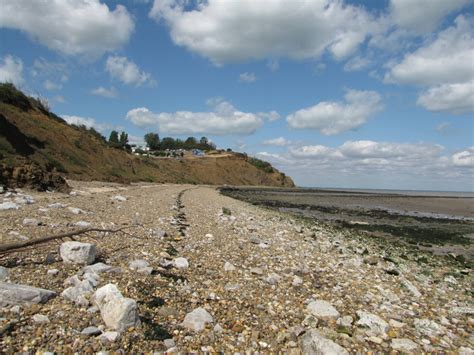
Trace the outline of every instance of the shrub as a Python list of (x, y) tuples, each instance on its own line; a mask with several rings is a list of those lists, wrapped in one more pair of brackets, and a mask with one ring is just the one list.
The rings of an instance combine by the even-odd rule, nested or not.
[(0, 102), (12, 105), (20, 108), (21, 110), (26, 111), (32, 108), (32, 105), (27, 96), (25, 95), (19, 90), (11, 83), (0, 83)]

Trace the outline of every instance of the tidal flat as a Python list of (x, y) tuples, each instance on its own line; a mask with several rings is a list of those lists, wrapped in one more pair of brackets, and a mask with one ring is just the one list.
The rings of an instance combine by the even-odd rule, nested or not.
[(470, 194), (438, 192), (403, 192), (359, 190), (311, 189), (302, 188), (292, 189), (238, 187), (226, 187), (220, 190), (223, 194), (260, 206), (265, 206), (283, 212), (326, 223), (345, 229), (350, 229), (377, 238), (385, 242), (397, 241), (436, 254), (449, 254), (472, 262), (474, 258), (474, 197)]

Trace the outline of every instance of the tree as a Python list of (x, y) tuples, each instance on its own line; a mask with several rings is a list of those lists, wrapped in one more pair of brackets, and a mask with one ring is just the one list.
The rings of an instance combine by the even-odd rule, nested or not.
[(207, 137), (202, 137), (200, 140), (200, 144), (203, 145), (207, 145), (208, 143), (209, 142)]
[(152, 132), (145, 134), (144, 139), (146, 143), (150, 150), (158, 150), (160, 147), (160, 142), (159, 135), (156, 133), (150, 133)]
[(119, 136), (117, 131), (113, 130), (112, 130), (109, 137), (109, 143), (113, 144), (111, 145), (118, 144), (119, 144)]
[(185, 142), (185, 148), (189, 150), (192, 149), (194, 149), (197, 145), (197, 141), (195, 137), (188, 137)]
[(160, 146), (162, 150), (171, 149), (175, 149), (175, 144), (176, 146), (175, 140), (171, 137), (164, 137), (161, 141), (161, 142)]
[(127, 146), (128, 140), (128, 134), (126, 132), (122, 131), (120, 135), (119, 142), (120, 146), (125, 147), (126, 144)]

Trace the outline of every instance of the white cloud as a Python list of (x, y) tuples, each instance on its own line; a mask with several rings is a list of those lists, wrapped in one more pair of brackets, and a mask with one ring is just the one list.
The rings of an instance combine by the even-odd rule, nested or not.
[(127, 42), (134, 28), (134, 24), (132, 18), (124, 6), (118, 5), (112, 12), (107, 5), (97, 0), (64, 0), (60, 1), (50, 0), (37, 1), (25, 0), (17, 0), (13, 1), (1, 0), (0, 27), (16, 29), (24, 32), (44, 45), (53, 50), (69, 55), (79, 55), (83, 54), (97, 56), (120, 47)]
[(0, 63), (0, 82), (10, 82), (18, 86), (22, 84), (24, 80), (22, 75), (23, 71), (23, 64), (22, 60), (18, 58), (11, 55), (6, 55)]
[(101, 123), (97, 122), (94, 118), (84, 117), (72, 115), (61, 115), (60, 117), (64, 119), (67, 123), (79, 126), (79, 125), (83, 125), (89, 128), (93, 127), (95, 129), (100, 132), (111, 129), (115, 128), (113, 125)]
[(251, 83), (256, 81), (257, 79), (256, 75), (254, 73), (250, 73), (246, 72), (239, 75), (239, 82)]
[(472, 2), (472, 0), (390, 0), (390, 15), (393, 21), (397, 26), (418, 32), (419, 33), (426, 33), (434, 30), (445, 16), (459, 9)]
[(455, 166), (464, 167), (474, 167), (474, 147), (469, 147), (462, 151), (456, 153), (452, 155), (452, 159), (453, 163)]
[(344, 71), (350, 72), (353, 71), (357, 71), (362, 70), (368, 67), (371, 63), (371, 61), (367, 58), (356, 56), (349, 60), (344, 66)]
[(51, 91), (58, 90), (62, 89), (62, 84), (59, 84), (52, 81), (48, 79), (44, 81), (43, 86), (45, 89)]
[(418, 85), (422, 86), (464, 82), (474, 79), (474, 67), (472, 63), (474, 56), (474, 49), (473, 26), (471, 22), (462, 16), (458, 16), (455, 21), (455, 25), (439, 33), (434, 41), (416, 50), (415, 52), (407, 54), (401, 62), (393, 66), (386, 75), (384, 81), (388, 83), (392, 82), (397, 83)]
[(171, 134), (191, 134), (204, 133), (214, 135), (221, 135), (238, 134), (245, 135), (253, 133), (262, 126), (266, 117), (262, 117), (262, 113), (248, 113), (237, 110), (233, 105), (226, 101), (216, 99), (207, 101), (213, 110), (209, 112), (178, 111), (173, 113), (154, 113), (146, 108), (138, 108), (130, 110), (125, 117), (138, 127), (150, 127), (157, 126), (160, 132), (165, 132)]
[(417, 100), (417, 104), (422, 106), (428, 110), (434, 112), (443, 112), (455, 114), (461, 114), (474, 112), (474, 80), (466, 83), (449, 84), (445, 84), (433, 87), (421, 93)]
[(53, 97), (53, 101), (54, 101), (58, 103), (65, 103), (66, 101), (66, 100), (63, 96), (59, 95), (57, 95)]
[(205, 2), (200, 0), (194, 9), (188, 9), (186, 1), (155, 0), (150, 16), (158, 21), (163, 19), (170, 28), (171, 37), (175, 43), (203, 56), (218, 64), (256, 59), (286, 57), (297, 59), (318, 58), (327, 50), (337, 59), (342, 59), (353, 53), (372, 31), (377, 30), (378, 25), (371, 15), (361, 7), (350, 5), (338, 0), (286, 1), (277, 0), (259, 1), (251, 0), (229, 1), (210, 0)]
[(118, 94), (116, 89), (114, 88), (116, 87), (112, 87), (109, 89), (105, 88), (101, 86), (97, 88), (96, 88), (91, 91), (91, 94), (108, 98), (116, 98)]
[(140, 86), (144, 85), (155, 86), (157, 82), (152, 78), (151, 74), (140, 70), (140, 69), (134, 62), (129, 60), (125, 57), (115, 56), (108, 56), (106, 63), (106, 70), (110, 75), (111, 77), (124, 83), (128, 85)]
[(381, 98), (379, 94), (373, 91), (367, 91), (347, 90), (345, 97), (345, 103), (324, 101), (310, 107), (298, 110), (287, 117), (288, 124), (291, 128), (302, 129), (314, 129), (318, 130), (325, 135), (335, 135), (346, 131), (355, 129), (365, 124), (370, 117), (382, 109)]
[(435, 127), (435, 128), (439, 133), (443, 133), (447, 132), (450, 128), (451, 126), (451, 122), (442, 122)]
[(292, 143), (291, 142), (291, 141), (286, 139), (283, 137), (279, 137), (277, 138), (265, 140), (261, 143), (264, 145), (282, 146), (286, 146)]

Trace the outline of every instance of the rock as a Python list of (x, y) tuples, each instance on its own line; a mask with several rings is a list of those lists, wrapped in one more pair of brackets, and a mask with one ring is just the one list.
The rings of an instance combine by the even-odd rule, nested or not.
[(337, 325), (342, 326), (340, 327), (350, 328), (352, 325), (353, 321), (353, 317), (349, 316), (344, 316), (344, 317), (337, 319)]
[(368, 328), (376, 334), (384, 334), (389, 331), (390, 327), (389, 324), (382, 319), (378, 316), (364, 311), (357, 311), (357, 315), (360, 319), (356, 322), (356, 326), (357, 325)]
[(91, 264), (95, 260), (97, 252), (95, 245), (87, 243), (84, 243), (73, 241), (62, 243), (60, 247), (60, 255), (63, 261), (67, 263), (87, 264)]
[(84, 221), (79, 221), (75, 223), (74, 222), (74, 226), (82, 228), (86, 228), (91, 226), (91, 223)]
[(3, 282), (0, 282), (0, 305), (7, 305), (30, 304), (44, 303), (51, 298), (56, 296), (56, 292), (40, 288), (33, 287), (25, 285), (16, 284)]
[(202, 331), (205, 327), (206, 323), (213, 323), (213, 318), (203, 307), (199, 307), (186, 315), (183, 322), (182, 321), (182, 326), (188, 329), (192, 330), (196, 332)]
[(309, 303), (307, 307), (307, 311), (312, 315), (318, 318), (323, 320), (336, 319), (340, 316), (339, 312), (328, 302), (323, 300), (317, 300)]
[(49, 323), (50, 321), (48, 317), (44, 315), (39, 314), (35, 314), (32, 318), (33, 322), (37, 324), (42, 324)]
[(433, 321), (428, 319), (415, 319), (414, 321), (414, 325), (417, 330), (421, 333), (428, 336), (433, 336), (440, 335), (444, 332), (444, 328)]
[(179, 257), (173, 260), (173, 266), (179, 269), (185, 269), (189, 267), (188, 261), (187, 259), (182, 257)]
[(274, 273), (272, 273), (268, 275), (265, 280), (268, 284), (272, 285), (276, 285), (280, 280), (281, 278), (278, 274)]
[(120, 202), (123, 202), (127, 201), (127, 198), (123, 196), (119, 195), (115, 195), (117, 196), (112, 197), (112, 199)]
[(129, 298), (125, 298), (120, 292), (114, 284), (107, 284), (96, 291), (93, 296), (94, 302), (99, 308), (102, 318), (107, 326), (115, 330), (123, 331), (138, 324), (139, 320), (136, 301)]
[(300, 277), (295, 275), (293, 278), (292, 285), (292, 286), (297, 287), (302, 285), (303, 283), (303, 279)]
[(391, 345), (392, 349), (399, 351), (406, 352), (413, 352), (417, 350), (418, 349), (418, 345), (416, 343), (409, 339), (405, 338), (400, 338), (402, 339), (392, 339)]
[(165, 347), (167, 348), (165, 349), (169, 349), (175, 347), (176, 345), (175, 341), (172, 339), (165, 339), (163, 342)]
[(227, 291), (235, 291), (241, 288), (240, 284), (233, 283), (229, 283), (225, 285), (224, 289)]
[(405, 279), (402, 280), (402, 284), (414, 297), (418, 298), (422, 296), (418, 289), (409, 281)]
[(22, 224), (25, 226), (37, 226), (41, 225), (41, 222), (39, 220), (32, 218), (25, 218), (24, 220), (23, 218)]
[(93, 291), (93, 284), (88, 280), (81, 280), (83, 281), (76, 282), (75, 285), (67, 288), (61, 293), (61, 296), (81, 306), (88, 306), (90, 302), (87, 298)]
[(153, 268), (151, 267), (147, 267), (137, 270), (137, 272), (143, 274), (147, 275), (151, 275), (153, 272)]
[(0, 266), (0, 281), (4, 281), (8, 279), (9, 277), (9, 270), (6, 268), (2, 266)]
[(460, 347), (458, 350), (459, 355), (474, 355), (474, 350), (470, 348), (466, 347)]
[(401, 273), (399, 269), (393, 266), (392, 267), (388, 267), (383, 270), (388, 274), (396, 276), (399, 276)]
[(389, 321), (389, 325), (394, 328), (401, 328), (406, 325), (405, 324), (405, 323), (400, 322), (393, 319), (390, 319)]
[(100, 341), (104, 343), (109, 343), (114, 342), (119, 339), (120, 334), (119, 332), (113, 331), (109, 331), (102, 333), (99, 337)]
[(87, 214), (87, 212), (79, 208), (69, 207), (68, 206), (68, 210), (72, 213), (77, 215), (82, 214)]
[(59, 272), (59, 270), (57, 269), (50, 269), (47, 271), (47, 275), (54, 276), (58, 274)]
[(458, 316), (463, 315), (474, 315), (474, 307), (451, 307), (453, 308), (449, 309), (449, 313), (452, 315)]
[(380, 338), (375, 336), (371, 336), (367, 339), (371, 342), (375, 344), (381, 345), (380, 344), (384, 341)]
[(251, 268), (250, 271), (252, 274), (259, 275), (263, 275), (263, 270), (261, 268), (255, 267), (253, 268)]
[(91, 336), (98, 335), (102, 334), (102, 331), (98, 328), (94, 326), (90, 326), (85, 328), (81, 331), (81, 335)]
[(48, 205), (48, 208), (57, 209), (63, 208), (67, 206), (63, 204), (58, 202), (59, 203), (55, 203)]
[(221, 333), (225, 330), (219, 325), (221, 324), (216, 324), (213, 329), (214, 332), (217, 333)]
[(29, 195), (23, 195), (16, 197), (14, 200), (15, 203), (20, 204), (31, 204), (35, 203), (35, 201), (33, 197)]
[(56, 258), (54, 254), (50, 253), (48, 253), (45, 258), (44, 262), (46, 263), (44, 264), (51, 264), (55, 262), (56, 262)]
[(10, 210), (15, 209), (13, 210), (17, 210), (21, 207), (17, 204), (12, 202), (4, 202), (0, 204), (0, 210)]
[(109, 272), (119, 269), (112, 266), (100, 262), (90, 265), (84, 266), (81, 270), (85, 273), (95, 273), (97, 274)]
[(301, 349), (303, 354), (329, 355), (347, 355), (350, 353), (348, 351), (339, 345), (332, 341), (322, 336), (317, 330), (311, 329), (302, 336), (300, 340)]
[(226, 262), (224, 265), (224, 270), (228, 272), (233, 271), (235, 271), (235, 266), (229, 262)]
[(136, 259), (138, 260), (134, 260), (129, 263), (129, 268), (133, 270), (138, 270), (143, 269), (149, 266), (149, 264), (146, 260), (140, 259)]
[(364, 259), (364, 263), (368, 264), (369, 265), (377, 265), (379, 260), (379, 258), (378, 257), (373, 255), (374, 256), (369, 256)]

